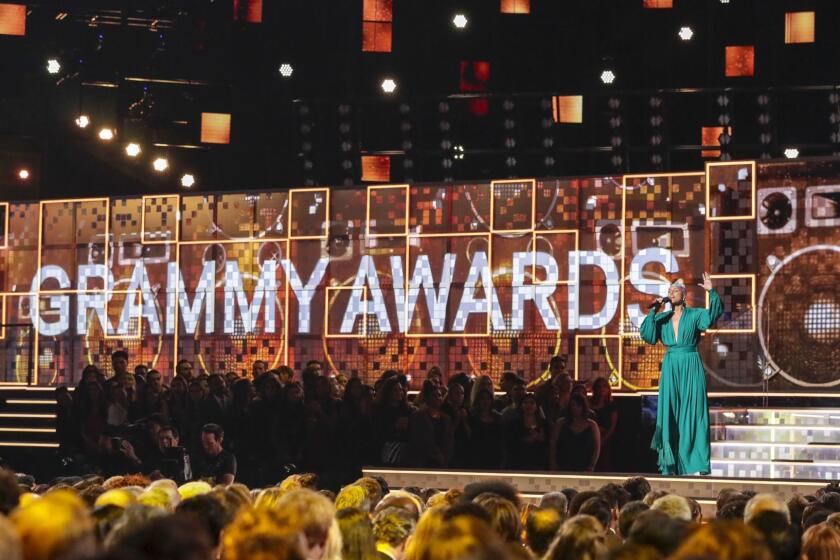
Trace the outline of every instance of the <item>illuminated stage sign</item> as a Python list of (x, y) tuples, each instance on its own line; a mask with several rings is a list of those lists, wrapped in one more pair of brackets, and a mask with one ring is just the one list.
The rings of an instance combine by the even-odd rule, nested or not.
[(318, 188), (259, 193), (163, 195), (0, 204), (5, 230), (0, 256), (3, 279), (2, 381), (43, 384), (73, 383), (87, 362), (109, 367), (109, 352), (125, 347), (133, 359), (170, 374), (177, 359), (188, 358), (207, 371), (247, 370), (256, 359), (300, 368), (310, 359), (323, 360), (330, 369), (371, 380), (387, 369), (406, 371), (418, 381), (433, 364), (450, 374), (463, 371), (494, 376), (511, 369), (531, 380), (543, 372), (552, 354), (565, 353), (577, 378), (607, 377), (615, 387), (630, 391), (656, 389), (663, 348), (642, 345), (637, 331), (649, 303), (679, 277), (689, 285), (689, 304), (705, 305), (703, 290), (695, 285), (704, 270), (710, 270), (727, 311), (715, 330), (702, 338), (701, 351), (712, 389), (756, 391), (767, 378), (771, 391), (834, 387), (840, 344), (838, 164), (766, 164), (731, 162), (708, 164), (706, 172), (574, 179), (509, 180), (475, 184), (393, 185), (351, 189)]

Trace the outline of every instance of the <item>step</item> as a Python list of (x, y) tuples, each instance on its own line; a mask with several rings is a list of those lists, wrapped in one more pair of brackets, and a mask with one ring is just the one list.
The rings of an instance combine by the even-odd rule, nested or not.
[(760, 443), (737, 441), (716, 441), (711, 444), (712, 459), (757, 460), (779, 460), (840, 461), (840, 444), (781, 443)]
[(785, 461), (778, 460), (772, 461), (721, 459), (711, 459), (711, 476), (750, 478), (830, 480), (840, 479), (840, 461), (811, 462)]
[(770, 408), (766, 409), (754, 408), (747, 408), (743, 409), (710, 409), (710, 420), (712, 424), (780, 425), (836, 426), (840, 427), (840, 409), (822, 408)]
[(723, 425), (712, 425), (711, 430), (712, 441), (735, 441), (761, 443), (840, 443), (840, 426), (820, 426), (798, 425), (783, 426), (777, 425), (757, 425), (725, 424)]

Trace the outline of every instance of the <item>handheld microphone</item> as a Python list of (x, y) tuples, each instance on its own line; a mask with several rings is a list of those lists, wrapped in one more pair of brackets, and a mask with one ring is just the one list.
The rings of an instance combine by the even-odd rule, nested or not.
[(657, 307), (666, 303), (670, 303), (671, 302), (670, 298), (666, 297), (664, 299), (658, 300), (655, 301), (648, 306), (648, 309), (652, 309)]

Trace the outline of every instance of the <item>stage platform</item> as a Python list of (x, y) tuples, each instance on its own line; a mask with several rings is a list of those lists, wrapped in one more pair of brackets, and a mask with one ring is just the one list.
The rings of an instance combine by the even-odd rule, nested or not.
[[(504, 480), (516, 486), (525, 501), (536, 503), (544, 493), (571, 487), (579, 491), (596, 490), (608, 483), (620, 484), (629, 477), (638, 475), (623, 473), (567, 473), (441, 470), (365, 468), (363, 472), (367, 476), (382, 476), (393, 489), (409, 487), (447, 489), (461, 487), (473, 482), (496, 480)], [(661, 490), (696, 499), (701, 505), (705, 519), (714, 518), (716, 497), (722, 488), (774, 493), (786, 497), (794, 493), (805, 495), (812, 494), (819, 488), (827, 485), (827, 480), (800, 480), (733, 478), (706, 476), (668, 477), (643, 473), (638, 473), (649, 480), (653, 490)]]

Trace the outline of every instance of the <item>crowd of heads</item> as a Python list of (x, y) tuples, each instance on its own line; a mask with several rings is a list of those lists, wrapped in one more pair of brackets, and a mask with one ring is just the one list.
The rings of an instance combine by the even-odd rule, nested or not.
[(225, 485), (237, 481), (259, 486), (275, 483), (280, 474), (301, 471), (317, 473), (326, 486), (336, 489), (359, 476), (363, 465), (573, 471), (609, 469), (612, 438), (619, 417), (607, 379), (599, 378), (588, 386), (574, 383), (565, 371), (565, 357), (552, 357), (546, 372), (530, 383), (513, 372), (503, 372), (497, 386), (490, 377), (455, 373), (446, 379), (438, 366), (430, 368), (415, 394), (409, 391), (410, 377), (394, 370), (385, 371), (371, 385), (359, 378), (325, 370), (318, 361), (309, 361), (299, 373), (285, 366), (271, 370), (264, 361), (255, 361), (247, 375), (210, 373), (186, 360), (179, 360), (171, 377), (141, 364), (131, 369), (129, 354), (122, 350), (113, 353), (109, 376), (92, 364), (84, 369), (75, 388), (57, 387), (57, 430), (65, 476), (96, 473), (106, 477), (131, 472), (170, 478), (179, 483), (204, 477)]
[(523, 495), (507, 482), (490, 480), (450, 489), (422, 488), (391, 489), (383, 478), (361, 477), (334, 492), (322, 487), (315, 473), (289, 475), (276, 485), (252, 489), (240, 483), (222, 484), (194, 481), (181, 484), (166, 478), (151, 480), (144, 475), (61, 477), (48, 484), (39, 484), (30, 476), (0, 469), (0, 555), (5, 560), (153, 560), (375, 560), (498, 560), (506, 559), (587, 560), (727, 559), (736, 560), (830, 560), (840, 557), (840, 488), (835, 482), (808, 496), (795, 495), (788, 497), (728, 489), (720, 490), (714, 513), (706, 517), (693, 499), (653, 489), (642, 476), (584, 491), (566, 488), (539, 496)]

